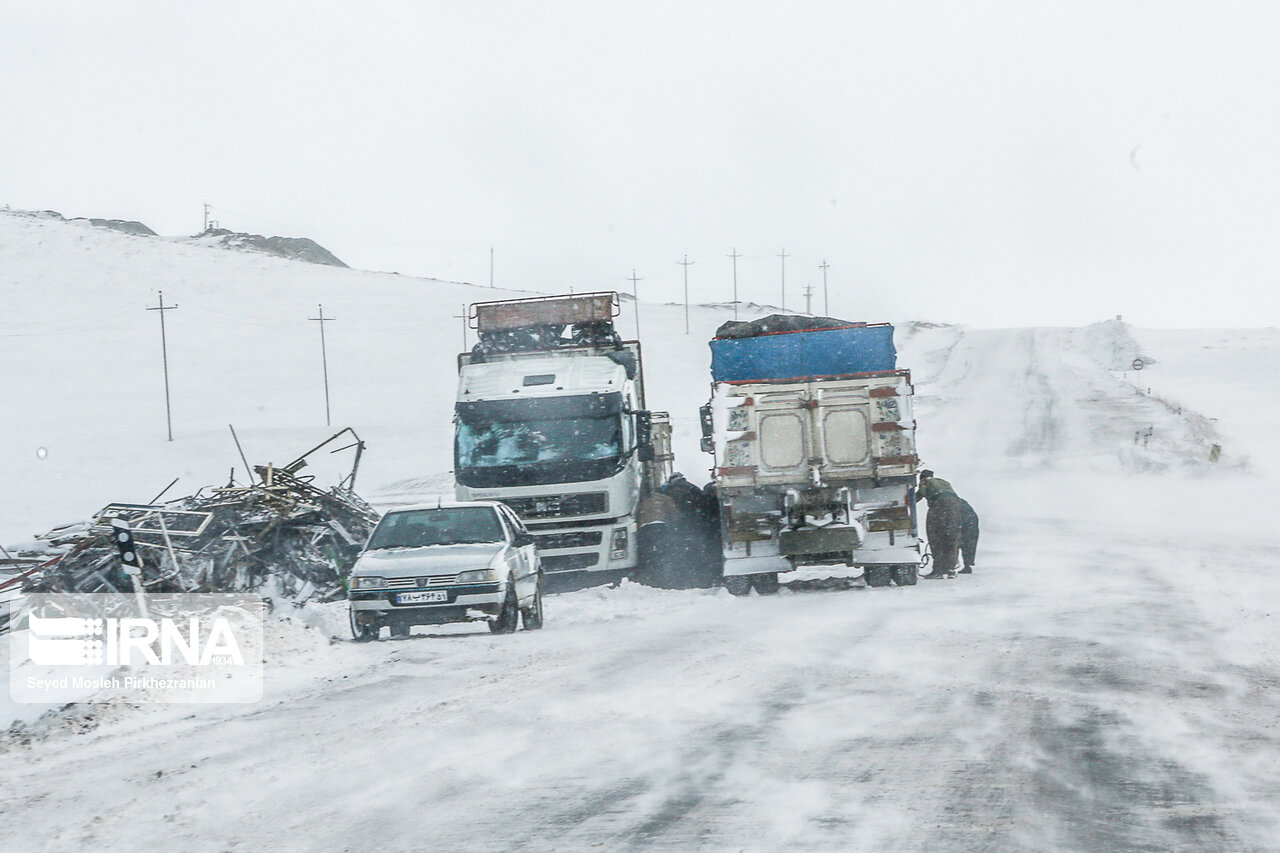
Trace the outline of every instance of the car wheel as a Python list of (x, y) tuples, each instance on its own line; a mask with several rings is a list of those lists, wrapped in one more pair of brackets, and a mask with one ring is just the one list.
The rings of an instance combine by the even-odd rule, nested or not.
[(514, 582), (509, 580), (507, 587), (507, 593), (497, 617), (489, 621), (489, 630), (495, 634), (507, 634), (512, 633), (516, 630), (519, 619), (519, 611)]
[(353, 639), (357, 642), (369, 642), (377, 639), (380, 631), (380, 626), (377, 620), (377, 616), (373, 614), (362, 614), (352, 608), (349, 608), (349, 618)]
[(542, 628), (544, 623), (542, 580), (539, 576), (532, 604), (522, 612), (523, 629), (528, 630), (536, 630)]

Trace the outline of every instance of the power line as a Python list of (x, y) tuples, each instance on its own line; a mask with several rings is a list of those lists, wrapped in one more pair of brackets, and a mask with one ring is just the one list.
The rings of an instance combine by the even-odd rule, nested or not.
[(779, 256), (782, 260), (781, 265), (781, 309), (785, 311), (785, 300), (786, 296), (785, 277), (785, 262), (787, 255), (785, 246)]
[(822, 264), (820, 266), (823, 272), (824, 307), (824, 316), (830, 316), (829, 307), (827, 277), (827, 272), (829, 265), (824, 257)]
[(635, 305), (636, 340), (640, 340), (639, 304), (637, 282), (644, 279), (637, 277), (634, 267), (632, 274), (629, 280), (633, 283), (633, 298)]
[(163, 300), (163, 291), (158, 291), (159, 303), (158, 307), (149, 307), (145, 310), (159, 310), (160, 323), (162, 338), (162, 352), (166, 410), (166, 417), (168, 433), (168, 441), (172, 442), (172, 435), (170, 393), (167, 363), (167, 345), (164, 313), (168, 310), (176, 310), (179, 305), (165, 306)]
[(689, 261), (687, 254), (684, 254), (684, 261), (676, 262), (684, 267), (684, 301), (686, 329), (686, 334), (690, 334), (689, 309), (688, 272), (688, 267), (696, 262)]
[(736, 251), (736, 247), (734, 247), (731, 254), (727, 256), (733, 259), (733, 302), (734, 316), (735, 322), (738, 318), (738, 294), (737, 271), (737, 259), (742, 256)]
[(466, 352), (468, 348), (468, 341), (467, 334), (469, 317), (466, 303), (462, 303), (461, 314), (450, 315), (455, 319), (462, 319), (462, 327), (463, 345), (462, 352)]
[(326, 417), (326, 425), (331, 427), (329, 385), (327, 375), (327, 356), (324, 329), (324, 323), (335, 320), (336, 318), (324, 316), (322, 303), (318, 307), (318, 312), (319, 316), (315, 318), (308, 318), (308, 320), (320, 322), (320, 333), (322, 348), (322, 363), (324, 379)]

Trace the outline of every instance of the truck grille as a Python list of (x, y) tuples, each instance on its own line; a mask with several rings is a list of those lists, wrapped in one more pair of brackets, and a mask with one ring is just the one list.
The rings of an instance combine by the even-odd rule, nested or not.
[(533, 497), (509, 498), (502, 500), (524, 520), (578, 516), (603, 513), (607, 510), (607, 494), (602, 492), (556, 495)]
[(596, 566), (599, 561), (599, 554), (595, 553), (585, 554), (555, 555), (541, 557), (541, 561), (544, 571), (551, 572), (569, 571), (585, 569)]
[(602, 531), (595, 530), (593, 531), (577, 531), (538, 535), (534, 536), (535, 544), (538, 549), (543, 550), (560, 549), (578, 547), (595, 547), (601, 544), (603, 535)]
[(399, 589), (410, 588), (425, 588), (452, 585), (456, 580), (457, 574), (440, 575), (412, 578), (395, 578), (387, 579), (387, 588)]

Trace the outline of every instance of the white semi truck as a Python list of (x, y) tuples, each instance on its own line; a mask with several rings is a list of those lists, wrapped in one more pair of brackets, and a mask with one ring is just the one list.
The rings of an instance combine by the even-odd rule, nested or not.
[(711, 402), (702, 411), (704, 450), (714, 453), (713, 477), (720, 504), (724, 585), (732, 594), (773, 593), (779, 588), (778, 574), (805, 565), (838, 564), (863, 567), (867, 586), (914, 585), (921, 557), (914, 497), (917, 463), (910, 372), (897, 369), (891, 326), (826, 322), (824, 328), (804, 328), (800, 317), (769, 317), (751, 324), (726, 324), (711, 343), (713, 382)]
[(458, 500), (500, 500), (516, 512), (533, 535), (551, 588), (608, 582), (640, 572), (641, 527), (669, 519), (673, 502), (657, 491), (671, 473), (670, 426), (667, 413), (647, 410), (640, 343), (620, 340), (612, 325), (620, 304), (615, 292), (476, 303), (468, 313), (480, 343), (459, 357), (459, 378), (455, 408), (455, 481)]

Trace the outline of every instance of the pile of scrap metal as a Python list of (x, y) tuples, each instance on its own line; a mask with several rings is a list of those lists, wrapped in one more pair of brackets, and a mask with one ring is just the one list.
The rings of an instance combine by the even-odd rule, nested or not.
[[(271, 599), (299, 604), (341, 598), (345, 593), (345, 578), (378, 519), (378, 513), (352, 491), (364, 443), (348, 428), (284, 466), (254, 466), (255, 483), (203, 489), (195, 495), (161, 504), (110, 504), (87, 523), (58, 528), (40, 537), (63, 552), (22, 573), (24, 592), (130, 592), (134, 582), (121, 564), (113, 533), (113, 519), (127, 522), (141, 562), (141, 585), (148, 592), (255, 592)], [(354, 442), (331, 452), (354, 449), (355, 460), (348, 476), (328, 491), (313, 485), (311, 477), (298, 475), (310, 456), (346, 434), (350, 433)]]

